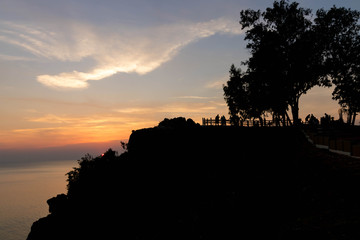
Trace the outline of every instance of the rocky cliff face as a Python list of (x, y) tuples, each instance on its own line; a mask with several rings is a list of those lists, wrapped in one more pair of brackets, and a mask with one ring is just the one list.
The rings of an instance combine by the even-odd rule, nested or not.
[(237, 239), (245, 236), (249, 239), (260, 239), (264, 237), (278, 236), (285, 222), (292, 218), (292, 205), (296, 203), (295, 172), (301, 147), (305, 141), (296, 129), (211, 127), (202, 127), (189, 123), (181, 125), (166, 123), (153, 128), (134, 131), (130, 137), (127, 152), (119, 156), (110, 150), (102, 157), (92, 158), (84, 158), (80, 163), (80, 167), (69, 174), (69, 190), (67, 195), (60, 195), (48, 201), (50, 214), (33, 224), (28, 240), (51, 239)]

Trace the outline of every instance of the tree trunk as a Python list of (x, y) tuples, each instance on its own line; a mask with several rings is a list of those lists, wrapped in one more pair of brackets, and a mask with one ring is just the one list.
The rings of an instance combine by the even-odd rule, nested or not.
[(290, 105), (292, 113), (293, 119), (293, 125), (299, 125), (299, 98), (296, 98), (296, 99), (292, 105)]
[(289, 122), (289, 125), (292, 126), (293, 125), (289, 116), (287, 112), (285, 112), (285, 116), (284, 117), (286, 116), (287, 122)]
[(261, 116), (259, 116), (259, 118), (260, 126), (263, 127), (263, 120)]
[(349, 108), (348, 113), (347, 120), (347, 124), (351, 125), (351, 122), (353, 114), (351, 110)]
[(273, 113), (272, 118), (273, 125), (274, 123), (276, 127), (279, 127), (280, 125), (280, 114), (276, 113)]
[(351, 123), (354, 127), (355, 123), (356, 115), (357, 115), (355, 111), (353, 113), (352, 119), (352, 123)]
[(286, 125), (286, 118), (285, 114), (288, 114), (285, 112), (286, 113), (282, 115), (282, 122), (284, 128)]

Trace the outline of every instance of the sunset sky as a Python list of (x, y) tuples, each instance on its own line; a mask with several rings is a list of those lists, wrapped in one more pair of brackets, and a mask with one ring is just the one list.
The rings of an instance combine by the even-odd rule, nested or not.
[[(229, 116), (223, 96), (222, 84), (227, 81), (229, 68), (232, 63), (239, 67), (241, 62), (249, 58), (249, 52), (245, 48), (244, 36), (238, 23), (240, 11), (247, 8), (262, 9), (271, 6), (273, 1), (263, 0), (188, 0), (181, 1), (161, 0), (100, 0), (0, 0), (0, 109), (1, 113), (0, 130), (0, 149), (19, 148), (40, 148), (92, 142), (102, 142), (127, 139), (133, 130), (157, 125), (161, 119), (180, 116), (191, 118), (200, 123), (202, 117), (213, 117), (217, 114)], [(300, 118), (312, 112), (319, 118), (326, 112), (337, 118), (338, 104), (331, 100), (331, 89), (316, 88), (301, 98)], [(301, 7), (310, 7), (314, 12), (321, 7), (328, 9), (334, 4), (360, 10), (360, 0), (300, 0)]]

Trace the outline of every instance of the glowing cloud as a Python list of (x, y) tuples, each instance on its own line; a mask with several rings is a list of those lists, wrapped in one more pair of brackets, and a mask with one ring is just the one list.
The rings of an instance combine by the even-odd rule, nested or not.
[(95, 69), (95, 70), (89, 73), (79, 72), (75, 71), (68, 73), (62, 73), (58, 75), (41, 75), (37, 77), (37, 80), (41, 83), (47, 86), (51, 87), (74, 88), (84, 88), (88, 86), (88, 83), (85, 81), (92, 80), (100, 80), (104, 78), (108, 77), (118, 72), (114, 69)]
[(79, 89), (88, 87), (88, 81), (95, 80), (100, 80), (111, 76), (119, 72), (128, 73), (134, 72), (140, 74), (145, 74), (152, 71), (171, 59), (178, 53), (180, 49), (191, 43), (203, 38), (209, 37), (217, 33), (226, 34), (241, 34), (242, 32), (237, 23), (226, 19), (221, 18), (206, 22), (194, 23), (186, 23), (167, 25), (144, 29), (136, 32), (133, 30), (121, 29), (121, 33), (116, 32), (101, 34), (99, 29), (85, 25), (79, 24), (72, 24), (70, 28), (65, 32), (55, 32), (29, 26), (15, 24), (7, 22), (0, 22), (0, 40), (22, 48), (35, 55), (53, 60), (68, 61), (80, 61), (87, 57), (93, 58), (97, 64), (88, 72), (82, 72), (75, 70), (71, 72), (65, 72), (54, 75), (45, 74), (37, 76), (37, 81), (49, 87), (58, 88), (72, 88)]

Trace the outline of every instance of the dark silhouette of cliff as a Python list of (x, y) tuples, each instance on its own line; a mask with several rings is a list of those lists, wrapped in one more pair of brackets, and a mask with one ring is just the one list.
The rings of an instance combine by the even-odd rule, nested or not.
[[(344, 224), (348, 220), (341, 209), (346, 207), (359, 220), (358, 214), (360, 210), (359, 199), (351, 191), (359, 181), (359, 177), (347, 178), (345, 172), (333, 174), (334, 169), (328, 166), (328, 155), (310, 146), (301, 132), (295, 128), (244, 128), (222, 127), (201, 127), (188, 120), (179, 118), (175, 120), (165, 120), (156, 127), (134, 131), (130, 137), (126, 152), (119, 156), (110, 149), (102, 156), (94, 158), (87, 155), (79, 163), (79, 167), (69, 173), (68, 192), (48, 200), (50, 214), (33, 224), (28, 240), (51, 239), (242, 239), (315, 239), (325, 239), (345, 233), (350, 234), (358, 233), (358, 223)], [(329, 219), (323, 222), (316, 217), (330, 215)], [(340, 226), (334, 230), (333, 226)]]

